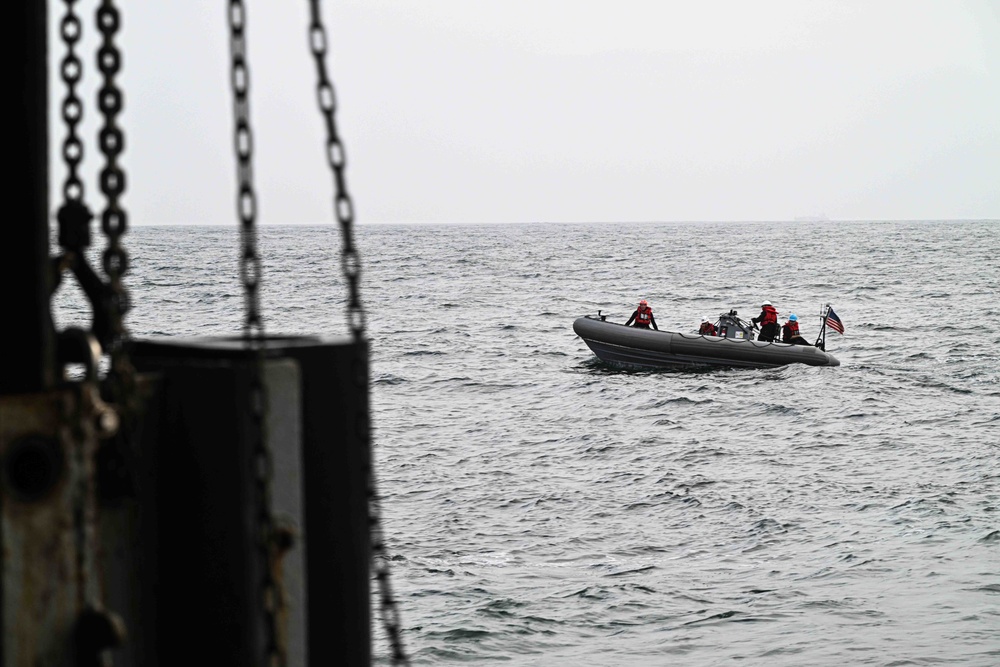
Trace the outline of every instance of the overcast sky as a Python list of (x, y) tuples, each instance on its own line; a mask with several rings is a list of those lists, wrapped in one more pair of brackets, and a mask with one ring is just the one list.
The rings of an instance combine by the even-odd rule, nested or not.
[[(445, 222), (781, 220), (820, 215), (846, 220), (1000, 218), (1000, 1), (899, 0), (752, 2), (529, 0), (425, 0), (418, 2), (326, 1), (331, 54), (328, 62), (339, 97), (338, 122), (348, 154), (348, 181), (360, 222)], [(124, 2), (123, 30), (127, 191), (124, 202), (133, 224), (235, 224), (232, 118), (225, 1)], [(332, 182), (324, 160), (323, 129), (314, 98), (315, 75), (306, 36), (308, 2), (247, 0), (252, 117), (260, 220), (263, 224), (330, 221)], [(95, 174), (99, 157), (90, 143), (86, 172)], [(87, 110), (86, 137), (96, 133), (96, 112)], [(54, 108), (63, 94), (54, 74), (51, 95)], [(50, 24), (62, 14), (62, 3), (50, 3)], [(53, 130), (53, 154), (65, 133), (58, 125)], [(51, 44), (53, 73), (63, 50)], [(83, 2), (80, 11), (90, 20), (93, 3)], [(97, 207), (93, 177), (87, 195)], [(92, 67), (86, 74), (88, 87), (97, 80)]]

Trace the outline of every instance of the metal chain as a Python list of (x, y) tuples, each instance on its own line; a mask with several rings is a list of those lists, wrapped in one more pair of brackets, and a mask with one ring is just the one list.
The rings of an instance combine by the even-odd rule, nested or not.
[(338, 134), (335, 119), (337, 103), (334, 89), (326, 70), (327, 36), (321, 17), (320, 0), (310, 0), (310, 18), (309, 35), (311, 51), (316, 63), (317, 77), (317, 95), (320, 111), (325, 122), (327, 133), (326, 147), (327, 159), (333, 173), (335, 184), (334, 212), (341, 229), (342, 241), (341, 259), (343, 275), (348, 286), (348, 302), (346, 307), (349, 327), (355, 340), (360, 340), (364, 337), (366, 325), (366, 314), (359, 296), (360, 260), (353, 238), (354, 209), (346, 184), (345, 171), (346, 157), (344, 148)]
[(400, 613), (392, 591), (390, 577), (390, 559), (384, 541), (379, 500), (373, 471), (369, 471), (369, 486), (368, 490), (370, 537), (372, 549), (372, 566), (379, 589), (380, 606), (379, 611), (381, 620), (389, 640), (392, 653), (391, 665), (410, 665), (402, 640), (402, 625)]
[(246, 40), (245, 31), (246, 11), (242, 0), (230, 0), (228, 12), (230, 31), (231, 69), (231, 84), (234, 95), (234, 114), (235, 122), (234, 143), (237, 160), (238, 191), (237, 196), (237, 212), (240, 220), (241, 240), (240, 274), (245, 296), (245, 311), (244, 334), (247, 339), (263, 338), (263, 325), (260, 314), (259, 299), (259, 287), (261, 275), (261, 264), (257, 249), (256, 210), (256, 196), (253, 187), (252, 155), (253, 151), (253, 139), (249, 115), (249, 73), (246, 58)]
[(129, 296), (121, 278), (128, 272), (129, 257), (120, 241), (128, 228), (128, 217), (119, 200), (127, 187), (125, 174), (118, 161), (124, 149), (124, 133), (117, 122), (123, 108), (123, 94), (116, 81), (122, 65), (122, 55), (114, 41), (121, 27), (121, 15), (112, 0), (102, 0), (97, 12), (97, 26), (102, 36), (102, 43), (97, 54), (97, 65), (103, 77), (98, 96), (98, 107), (104, 120), (98, 136), (100, 150), (105, 159), (105, 165), (100, 174), (100, 188), (107, 202), (101, 216), (103, 232), (107, 239), (107, 245), (102, 257), (102, 266), (110, 284), (106, 305), (110, 326), (111, 386), (114, 399), (123, 413), (130, 415), (138, 410), (134, 371), (127, 357), (124, 344), (128, 334), (124, 319), (131, 307)]
[[(354, 209), (346, 184), (345, 171), (346, 158), (344, 148), (338, 134), (335, 120), (336, 96), (326, 68), (327, 36), (321, 15), (320, 0), (310, 0), (309, 41), (317, 72), (317, 95), (320, 112), (325, 122), (327, 133), (326, 147), (327, 159), (333, 173), (335, 186), (334, 210), (342, 235), (342, 271), (349, 290), (347, 308), (348, 325), (356, 342), (365, 339), (366, 314), (359, 296), (360, 260), (353, 239)], [(399, 611), (391, 589), (389, 562), (382, 529), (380, 505), (374, 470), (368, 468), (368, 507), (373, 569), (379, 590), (380, 616), (391, 646), (393, 665), (410, 665), (402, 640), (402, 628)], [(358, 415), (366, 435), (370, 432), (367, 412)], [(362, 384), (367, 388), (367, 370)]]
[(272, 511), (273, 456), (266, 436), (268, 399), (263, 378), (265, 355), (265, 333), (259, 305), (259, 289), (261, 274), (261, 262), (257, 250), (256, 205), (252, 166), (253, 144), (249, 113), (249, 74), (246, 56), (246, 11), (242, 0), (230, 0), (227, 14), (230, 29), (231, 81), (234, 96), (235, 144), (238, 184), (237, 207), (241, 233), (240, 275), (245, 297), (244, 340), (255, 357), (251, 377), (250, 396), (255, 440), (253, 451), (257, 501), (258, 543), (264, 563), (261, 579), (261, 603), (265, 618), (265, 664), (272, 667), (285, 665), (287, 660), (284, 637), (281, 632), (279, 618), (284, 599), (274, 572), (278, 564), (278, 536)]
[[(85, 188), (78, 172), (85, 153), (83, 143), (77, 132), (83, 117), (84, 107), (76, 89), (83, 76), (83, 65), (76, 52), (76, 47), (82, 36), (83, 25), (75, 12), (76, 0), (63, 0), (65, 11), (60, 23), (60, 36), (67, 51), (60, 63), (60, 75), (66, 91), (61, 106), (62, 119), (67, 131), (62, 146), (62, 156), (67, 172), (62, 188), (63, 200), (58, 216), (60, 226), (59, 243), (65, 247), (71, 245), (81, 253), (89, 241), (89, 221), (93, 217), (83, 201)], [(92, 546), (88, 531), (87, 475), (79, 474), (72, 481), (72, 522), (75, 557), (75, 581), (81, 608), (94, 603), (90, 596), (90, 550)], [(60, 412), (60, 432), (69, 444), (74, 466), (79, 470), (86, 470), (85, 460), (87, 437), (83, 407), (83, 385), (77, 385), (64, 397)], [(63, 230), (71, 227), (77, 234), (68, 234)]]
[[(87, 556), (92, 554), (92, 531), (87, 530), (92, 518), (87, 515), (93, 511), (88, 500), (88, 483), (92, 478), (85, 474), (78, 474), (73, 482), (72, 498), (73, 518), (73, 531), (76, 555), (76, 584), (78, 588), (79, 599), (83, 608), (93, 605), (95, 601), (90, 594), (91, 559)], [(85, 430), (84, 397), (86, 384), (73, 386), (72, 394), (64, 398), (62, 421), (62, 429), (70, 444), (70, 454), (74, 459), (73, 464), (80, 472), (88, 469), (86, 458), (87, 450), (87, 434)]]
[(60, 36), (68, 51), (60, 63), (60, 74), (67, 91), (61, 106), (62, 119), (68, 131), (62, 146), (62, 155), (67, 168), (67, 174), (63, 186), (63, 197), (66, 202), (82, 203), (84, 192), (84, 186), (78, 172), (84, 150), (82, 142), (77, 134), (77, 128), (83, 117), (83, 104), (75, 88), (82, 78), (83, 70), (82, 63), (74, 50), (82, 35), (82, 25), (74, 10), (77, 0), (63, 0), (66, 11), (60, 23)]

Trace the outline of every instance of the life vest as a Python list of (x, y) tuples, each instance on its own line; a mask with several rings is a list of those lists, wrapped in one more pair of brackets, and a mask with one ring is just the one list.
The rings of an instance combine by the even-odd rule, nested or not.
[(647, 327), (650, 325), (652, 318), (652, 309), (648, 306), (645, 307), (639, 306), (636, 312), (636, 316), (635, 320), (636, 326), (642, 326)]
[(716, 335), (716, 328), (714, 324), (710, 322), (704, 322), (700, 328), (699, 333), (703, 335)]
[(785, 325), (787, 332), (787, 336), (790, 338), (799, 335), (799, 326), (797, 321), (790, 321)]
[(762, 316), (760, 321), (761, 325), (773, 324), (777, 324), (777, 311), (772, 305), (762, 306)]

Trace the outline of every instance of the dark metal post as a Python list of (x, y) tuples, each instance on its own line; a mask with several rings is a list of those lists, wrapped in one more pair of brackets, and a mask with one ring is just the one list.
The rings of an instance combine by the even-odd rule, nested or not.
[(825, 351), (825, 333), (827, 320), (826, 318), (830, 304), (826, 304), (825, 308), (821, 308), (821, 329), (814, 346)]
[(14, 66), (7, 69), (14, 103), (8, 127), (9, 155), (12, 167), (5, 176), (12, 213), (0, 226), (0, 286), (3, 296), (0, 324), (3, 343), (2, 372), (0, 376), (0, 394), (26, 393), (50, 389), (55, 383), (55, 340), (50, 307), (51, 276), (48, 267), (48, 176), (47, 15), (46, 2), (12, 2), (5, 10), (3, 38), (12, 48)]
[[(254, 664), (262, 631), (261, 560), (255, 541), (260, 529), (253, 512), (257, 505), (253, 466), (249, 383), (256, 353), (239, 338), (170, 339), (132, 341), (131, 358), (141, 372), (158, 376), (158, 393), (144, 418), (145, 439), (140, 448), (143, 466), (139, 476), (142, 533), (134, 543), (146, 552), (138, 559), (144, 569), (136, 575), (143, 587), (139, 633), (145, 642), (136, 655), (158, 656), (143, 663), (162, 666), (184, 664), (196, 645), (200, 662), (217, 666)], [(302, 637), (304, 662), (289, 651), (289, 664), (366, 666), (371, 664), (371, 556), (368, 491), (372, 460), (368, 415), (368, 345), (363, 341), (290, 337), (267, 339), (267, 369), (281, 361), (295, 367), (296, 391), (268, 384), (268, 424), (296, 423), (300, 434), (297, 440), (272, 438), (274, 504), (283, 496), (300, 495), (302, 539), (296, 546), (304, 567), (305, 597), (300, 604), (303, 627), (288, 627)], [(293, 456), (301, 462), (301, 473), (294, 478), (280, 478), (281, 461)], [(283, 558), (287, 565), (295, 549)]]

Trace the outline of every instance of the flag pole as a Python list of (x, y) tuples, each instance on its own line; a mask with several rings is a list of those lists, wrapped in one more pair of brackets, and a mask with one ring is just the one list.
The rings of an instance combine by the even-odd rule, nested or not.
[(827, 323), (827, 314), (831, 305), (826, 303), (825, 310), (821, 307), (821, 315), (822, 323), (820, 333), (814, 346), (819, 348), (825, 351), (825, 334)]

